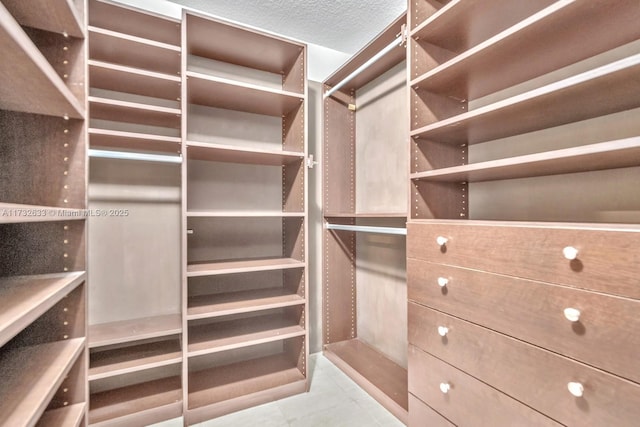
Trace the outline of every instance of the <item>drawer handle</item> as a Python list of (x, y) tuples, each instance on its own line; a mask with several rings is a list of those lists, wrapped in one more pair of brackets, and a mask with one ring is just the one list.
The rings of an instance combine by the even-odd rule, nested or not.
[(440, 383), (439, 387), (441, 392), (444, 394), (447, 394), (449, 391), (451, 387), (449, 383)]
[(568, 389), (571, 394), (576, 397), (582, 397), (584, 393), (584, 388), (582, 384), (578, 382), (569, 382), (568, 385)]
[(448, 334), (449, 328), (448, 328), (444, 326), (439, 326), (438, 329), (438, 334), (442, 337), (444, 337)]
[(563, 253), (564, 257), (568, 260), (573, 260), (577, 259), (579, 251), (576, 247), (568, 246), (563, 249)]
[(439, 246), (443, 246), (446, 245), (449, 239), (443, 236), (438, 236), (436, 239), (436, 241)]
[(581, 314), (580, 310), (571, 307), (569, 308), (564, 309), (564, 315), (566, 319), (572, 322), (578, 322), (580, 319)]
[(446, 287), (449, 281), (447, 278), (443, 277), (438, 277), (437, 282), (440, 287)]

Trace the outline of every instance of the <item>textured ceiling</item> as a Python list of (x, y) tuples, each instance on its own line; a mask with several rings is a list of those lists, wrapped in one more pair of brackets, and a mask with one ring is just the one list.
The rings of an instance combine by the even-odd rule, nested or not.
[(169, 0), (174, 3), (209, 13), (227, 19), (243, 23), (306, 42), (316, 44), (347, 53), (355, 53), (396, 18), (406, 10), (407, 0)]

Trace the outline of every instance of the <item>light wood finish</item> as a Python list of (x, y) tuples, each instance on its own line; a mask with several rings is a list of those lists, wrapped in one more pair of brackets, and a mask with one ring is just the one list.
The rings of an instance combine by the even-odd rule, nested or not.
[(136, 150), (144, 150), (168, 152), (180, 152), (179, 145), (181, 139), (177, 137), (153, 134), (145, 134), (107, 129), (91, 128), (89, 130), (90, 143), (92, 148), (100, 147), (119, 148), (124, 148)]
[(358, 339), (344, 341), (325, 345), (324, 355), (335, 364), (383, 406), (399, 419), (406, 424), (408, 415), (407, 371), (370, 346)]
[(454, 427), (456, 426), (413, 395), (409, 393), (409, 399), (408, 404), (409, 408), (408, 415), (408, 426), (428, 425), (430, 427)]
[(304, 262), (291, 258), (272, 258), (268, 259), (245, 260), (231, 261), (224, 261), (208, 263), (195, 263), (187, 265), (187, 277), (205, 276), (248, 272), (261, 271), (277, 270), (295, 268), (304, 268), (305, 264)]
[(77, 338), (69, 340), (13, 349), (4, 352), (0, 358), (0, 372), (3, 380), (0, 384), (0, 411), (3, 415), (0, 425), (8, 427), (27, 425), (34, 425), (45, 410), (58, 387), (64, 380), (66, 375), (85, 347), (85, 338)]
[(85, 36), (82, 12), (76, 8), (73, 0), (34, 0), (26, 2), (19, 0), (4, 0), (3, 4), (10, 12), (19, 23), (23, 26), (31, 27), (61, 34), (65, 33), (72, 37), (83, 38)]
[(24, 204), (4, 203), (0, 203), (0, 224), (35, 222), (48, 222), (57, 221), (80, 220), (86, 219), (84, 210), (78, 209), (68, 209), (57, 207), (30, 205)]
[(86, 277), (85, 272), (74, 272), (43, 275), (4, 277), (0, 278), (0, 347), (42, 315), (84, 281)]
[(137, 68), (129, 67), (91, 59), (88, 62), (90, 84), (92, 88), (96, 88), (141, 95), (173, 100), (178, 100), (180, 97), (180, 88), (181, 78), (176, 75), (157, 73)]
[(44, 413), (36, 425), (36, 427), (79, 427), (84, 419), (86, 410), (86, 403), (80, 403), (79, 404), (75, 404), (65, 407), (49, 410)]
[[(559, 424), (503, 393), (451, 366), (414, 346), (410, 345), (409, 350), (409, 363), (412, 374), (409, 380), (409, 389), (413, 395), (418, 397), (457, 425), (467, 425), (471, 419), (473, 424), (490, 426), (507, 426), (512, 425), (536, 427), (541, 426), (552, 426), (559, 427)], [(440, 384), (449, 384), (451, 388), (445, 395), (440, 389)], [(515, 376), (514, 381), (519, 379)]]
[(256, 311), (292, 306), (301, 305), (305, 303), (305, 298), (296, 293), (293, 293), (284, 288), (268, 288), (270, 289), (253, 290), (215, 294), (191, 296), (188, 301), (187, 319), (191, 320), (245, 313)]
[(350, 213), (328, 212), (324, 212), (324, 217), (327, 218), (403, 218), (407, 217), (406, 212), (391, 213)]
[(1, 109), (62, 117), (67, 116), (71, 118), (82, 119), (85, 113), (84, 107), (65, 84), (62, 79), (20, 26), (14, 19), (4, 6), (0, 5), (0, 56), (4, 59), (0, 65), (0, 74), (4, 83), (0, 86), (0, 105)]
[(94, 119), (117, 121), (173, 128), (178, 129), (180, 124), (181, 109), (177, 108), (173, 108), (134, 102), (124, 101), (95, 96), (89, 96), (90, 116)]
[(281, 212), (259, 211), (197, 211), (193, 210), (187, 212), (186, 216), (195, 218), (199, 217), (204, 218), (256, 218), (271, 217), (294, 218), (303, 218), (306, 214), (303, 212)]
[(219, 144), (191, 141), (187, 141), (187, 155), (189, 159), (222, 162), (277, 166), (302, 161), (305, 153), (299, 152), (276, 150), (269, 150), (253, 148), (248, 148)]
[(91, 325), (89, 329), (89, 347), (93, 348), (147, 339), (180, 334), (181, 332), (181, 315), (165, 315), (163, 316), (149, 317), (138, 319), (126, 320), (103, 324)]
[[(415, 337), (433, 355), (535, 409), (564, 425), (603, 425), (632, 426), (636, 424), (640, 410), (636, 403), (640, 397), (640, 385), (623, 379), (557, 354), (525, 343), (459, 319), (416, 305), (412, 316), (418, 316), (414, 321), (410, 336)], [(568, 390), (568, 382), (578, 382), (584, 385), (583, 398), (576, 398)], [(437, 325), (446, 325), (449, 329), (445, 342), (438, 334)]]

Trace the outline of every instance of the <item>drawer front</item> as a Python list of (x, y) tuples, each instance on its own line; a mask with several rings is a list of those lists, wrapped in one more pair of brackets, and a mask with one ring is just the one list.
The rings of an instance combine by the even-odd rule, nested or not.
[(431, 427), (457, 427), (413, 395), (409, 394), (409, 400), (408, 404), (409, 410), (409, 418), (408, 427), (422, 427), (426, 426)]
[[(408, 223), (407, 249), (408, 257), (446, 264), (570, 286), (640, 299), (640, 284), (638, 280), (640, 260), (640, 232), (592, 230), (559, 228), (441, 223), (428, 224), (418, 223)], [(564, 256), (564, 248), (572, 247), (578, 250), (577, 259), (569, 260)], [(446, 245), (440, 246), (437, 241), (438, 237), (447, 238)]]
[[(559, 426), (559, 424), (508, 396), (421, 350), (414, 346), (410, 345), (408, 354), (409, 372), (409, 391), (458, 426), (482, 426), (501, 427), (513, 426), (524, 427)], [(450, 387), (446, 394), (440, 387), (445, 385)]]
[[(421, 304), (571, 357), (634, 381), (640, 383), (640, 301), (522, 279), (408, 259), (408, 298)], [(565, 315), (565, 309), (579, 309), (578, 321), (569, 321)], [(446, 287), (440, 287), (438, 281), (442, 276), (448, 280)]]
[[(637, 426), (640, 418), (640, 386), (634, 383), (545, 350), (414, 303), (409, 303), (409, 341), (439, 358), (563, 424), (571, 426)], [(584, 389), (583, 397), (576, 397), (569, 392), (569, 383), (581, 383)], [(448, 327), (448, 332), (444, 338), (439, 335), (438, 326)], [(410, 363), (409, 378), (415, 374)]]

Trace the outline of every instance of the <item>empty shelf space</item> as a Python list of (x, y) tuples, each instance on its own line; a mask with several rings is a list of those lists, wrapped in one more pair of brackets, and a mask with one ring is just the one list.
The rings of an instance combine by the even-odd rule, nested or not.
[(127, 149), (169, 152), (179, 152), (180, 148), (181, 138), (177, 137), (154, 134), (146, 134), (134, 132), (95, 128), (89, 128), (90, 146), (95, 147), (123, 148)]
[(126, 101), (95, 96), (89, 96), (90, 114), (92, 119), (97, 119), (115, 121), (123, 121), (149, 125), (169, 127), (177, 129), (180, 128), (181, 120), (180, 121), (181, 111), (179, 108), (173, 108), (143, 103)]
[(398, 365), (376, 350), (358, 339), (344, 341), (325, 345), (324, 355), (349, 376), (360, 386), (400, 419), (406, 419), (408, 407), (408, 383), (407, 370)]
[(171, 339), (140, 344), (118, 348), (99, 351), (93, 351), (90, 356), (89, 381), (97, 380), (110, 377), (168, 365), (180, 363), (182, 360), (182, 354), (178, 337)]
[(158, 316), (91, 325), (89, 328), (89, 347), (93, 348), (165, 336), (180, 334), (182, 331), (181, 316), (179, 314), (171, 315)]
[(220, 322), (203, 324), (189, 327), (189, 334), (188, 355), (191, 357), (244, 347), (301, 336), (305, 334), (304, 328), (299, 325), (299, 321), (283, 314), (271, 314)]
[[(81, 11), (77, 10), (73, 0), (3, 0), (3, 3), (20, 24), (20, 25), (57, 33), (65, 33), (73, 37), (80, 38), (84, 38), (84, 23), (82, 17)], [(76, 2), (78, 5), (83, 3)]]
[(411, 179), (417, 180), (455, 182), (463, 181), (474, 182), (533, 177), (628, 167), (640, 166), (640, 139), (638, 137), (546, 152), (453, 167), (439, 169), (412, 174)]
[(86, 217), (83, 209), (73, 209), (48, 206), (29, 205), (6, 203), (0, 203), (0, 224), (9, 223), (43, 222), (77, 220), (84, 220)]
[(96, 393), (91, 394), (90, 399), (89, 421), (90, 425), (110, 425), (109, 422), (117, 419), (121, 425), (145, 425), (162, 420), (147, 422), (153, 418), (152, 411), (162, 411), (165, 415), (165, 420), (182, 416), (182, 397), (181, 380), (180, 376), (175, 376)]
[(190, 141), (189, 141), (187, 143), (187, 155), (189, 159), (222, 162), (265, 165), (280, 166), (304, 159), (304, 153), (279, 150), (270, 150), (250, 148), (244, 148), (236, 146)]
[(24, 31), (5, 8), (0, 3), (0, 55), (3, 59), (0, 63), (0, 74), (4, 77), (0, 87), (0, 109), (63, 117), (67, 116), (71, 118), (82, 119), (85, 113), (83, 106), (74, 95)]
[(378, 213), (374, 212), (368, 213), (345, 213), (329, 212), (325, 212), (324, 215), (325, 218), (370, 218), (374, 219), (379, 218), (407, 218), (407, 212), (401, 212), (395, 213), (391, 212), (387, 213)]
[(187, 318), (190, 320), (251, 312), (256, 311), (305, 304), (305, 298), (284, 288), (275, 288), (273, 289), (264, 289), (216, 294), (192, 296), (188, 298)]
[(232, 261), (204, 262), (187, 264), (187, 277), (191, 277), (215, 275), (260, 271), (279, 270), (295, 268), (305, 268), (305, 262), (290, 258), (269, 258), (265, 259), (240, 260)]
[(181, 64), (180, 55), (181, 47), (146, 39), (96, 27), (89, 26), (89, 55), (91, 59), (110, 63), (114, 63), (156, 72), (174, 75), (179, 75)]
[(84, 417), (86, 405), (85, 403), (79, 403), (68, 406), (46, 411), (42, 416), (36, 425), (36, 427), (79, 427)]
[(176, 100), (180, 98), (181, 90), (180, 88), (181, 82), (180, 76), (153, 72), (141, 69), (114, 64), (93, 60), (89, 60), (89, 77), (92, 88), (97, 88), (146, 96), (152, 96), (165, 99)]
[(0, 358), (0, 411), (2, 418), (0, 425), (8, 427), (23, 425), (34, 425), (42, 414), (84, 348), (85, 344), (84, 338), (78, 338), (69, 340), (19, 348), (4, 352)]
[(199, 371), (189, 372), (189, 409), (194, 409), (241, 397), (279, 387), (306, 381), (304, 375), (296, 366), (292, 359), (283, 354), (279, 354)]
[(208, 211), (194, 210), (192, 211), (187, 211), (186, 216), (189, 217), (214, 218), (260, 218), (279, 217), (286, 218), (295, 217), (304, 218), (305, 214), (304, 212), (294, 212), (262, 211)]
[(193, 104), (259, 114), (273, 116), (282, 116), (299, 107), (304, 102), (304, 95), (260, 86), (208, 75), (187, 70), (188, 103)]
[(72, 273), (65, 273), (41, 275), (6, 277), (0, 278), (0, 345), (3, 345), (52, 307), (85, 280), (86, 276), (85, 272), (74, 272)]
[(459, 115), (411, 131), (411, 137), (429, 138), (435, 141), (450, 143), (479, 143), (495, 139), (516, 135), (634, 108), (640, 104), (637, 94), (640, 89), (640, 82), (635, 77), (640, 69), (640, 53), (597, 68)]

